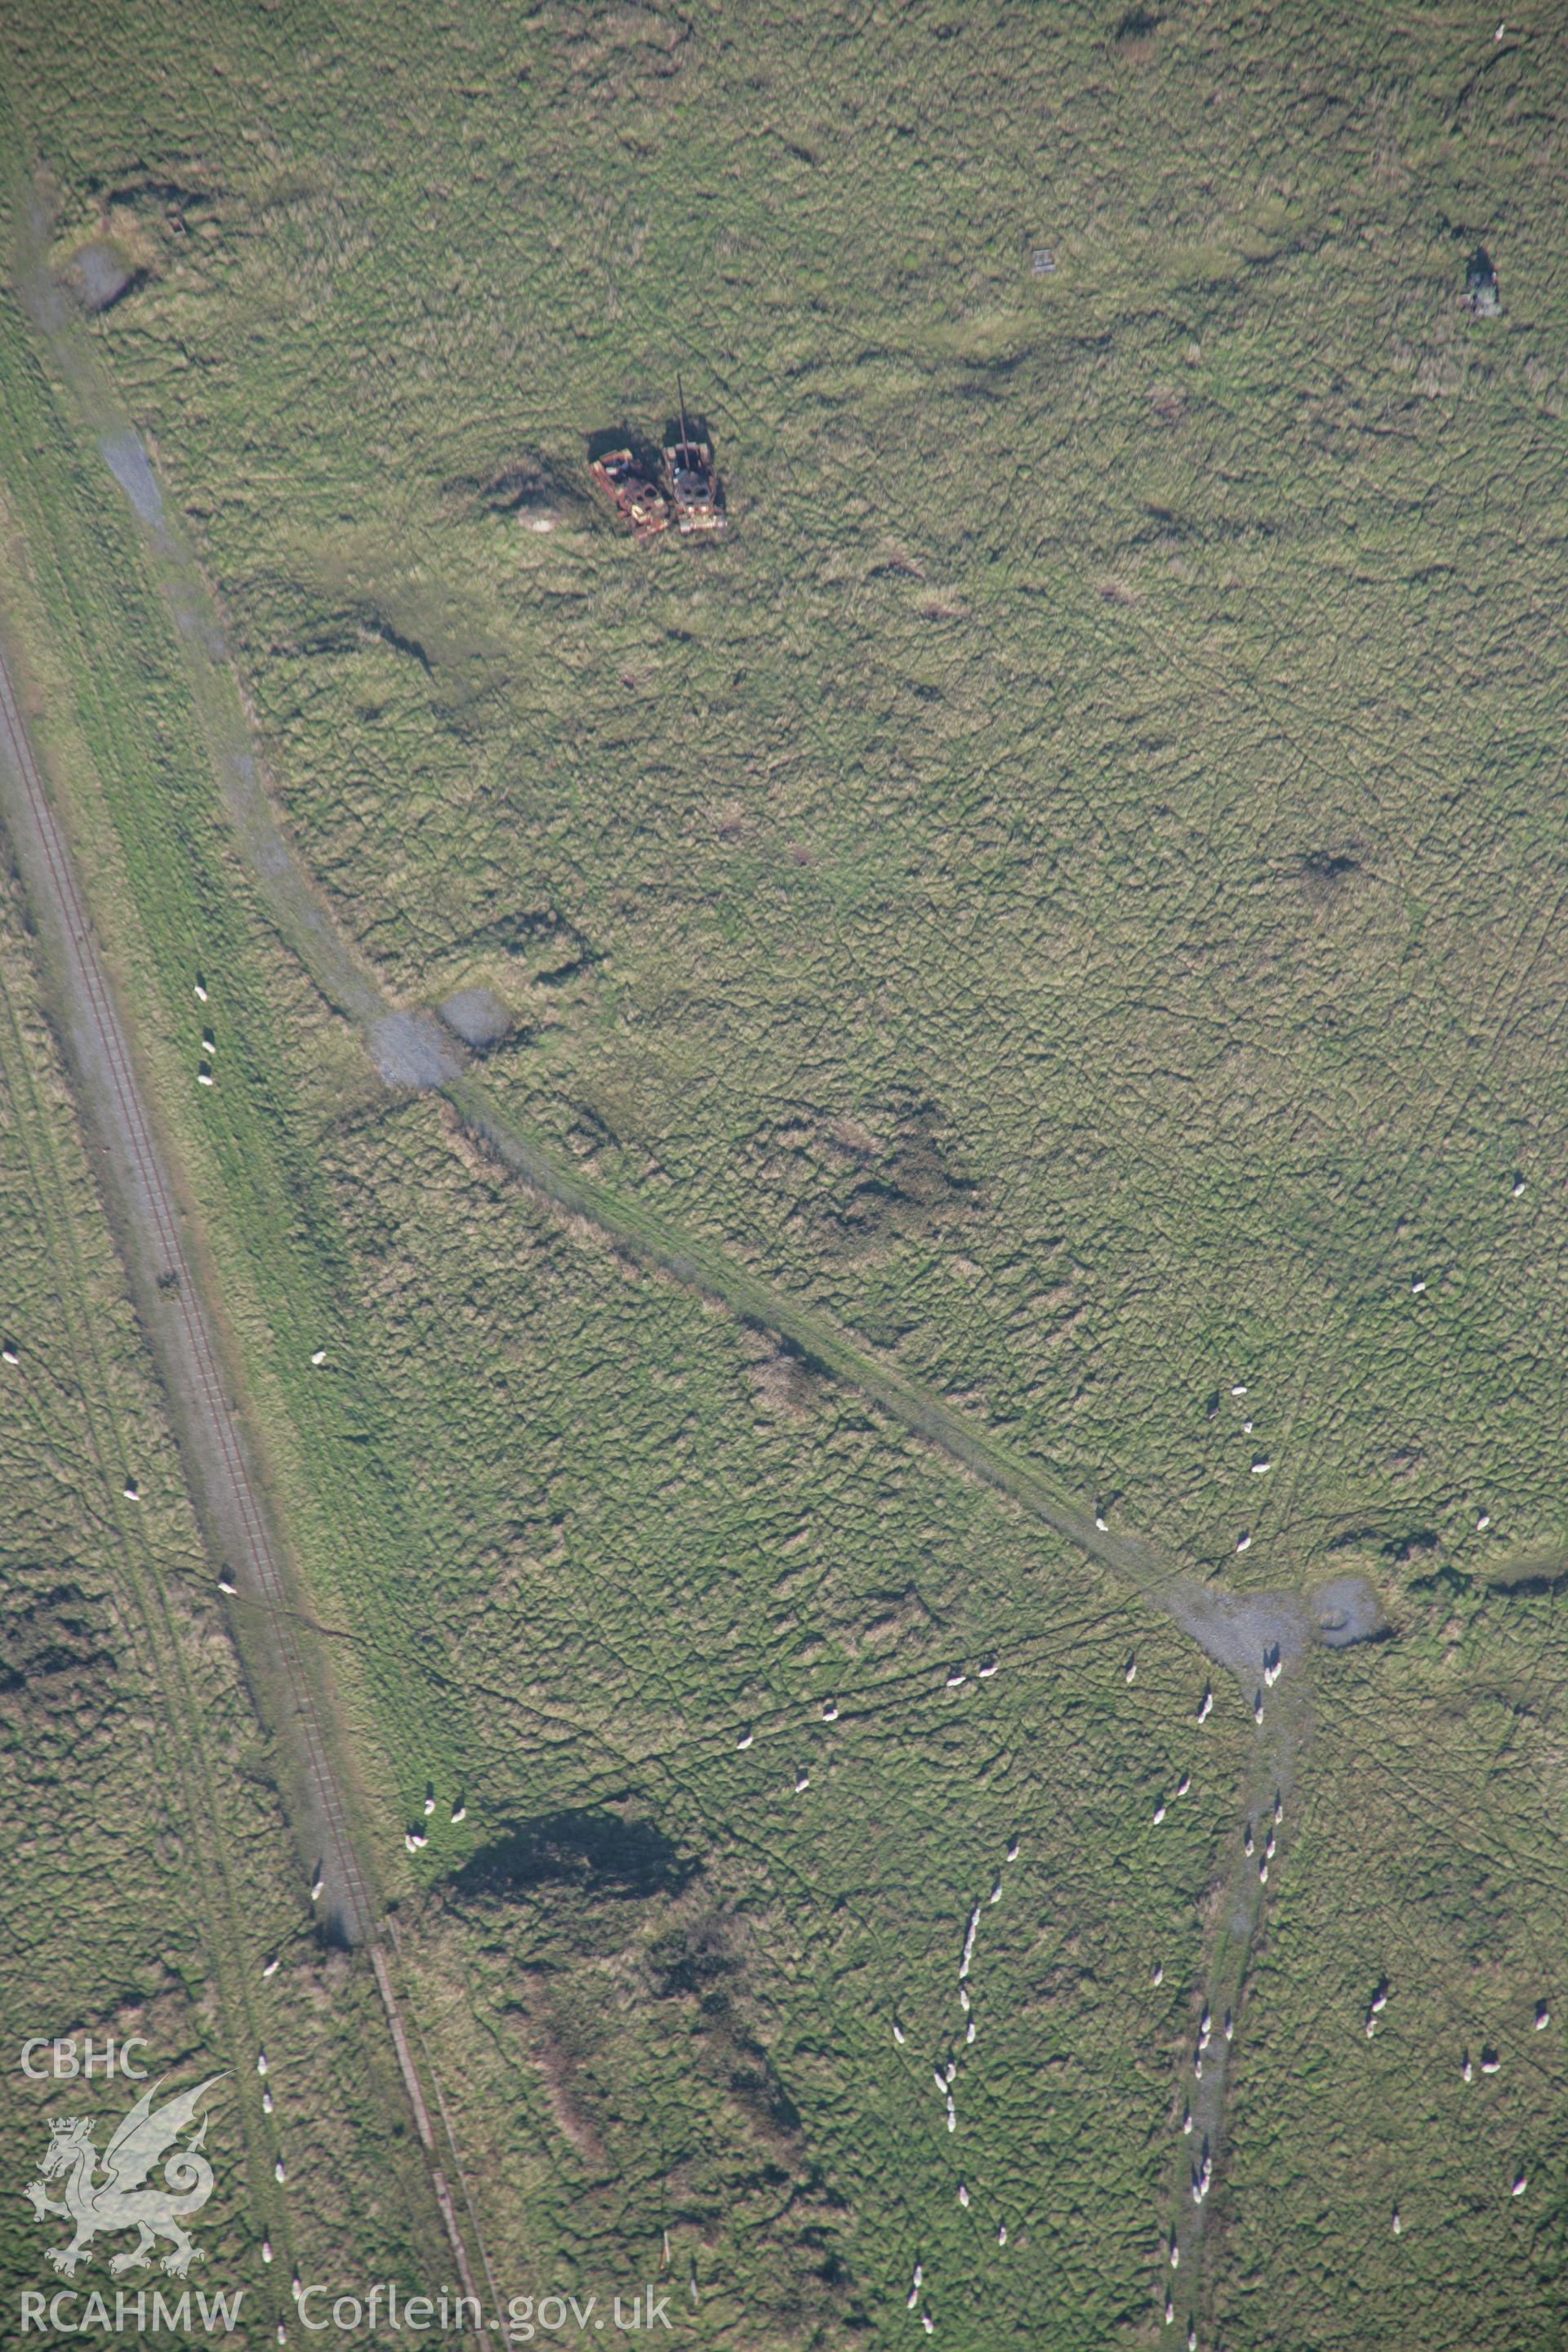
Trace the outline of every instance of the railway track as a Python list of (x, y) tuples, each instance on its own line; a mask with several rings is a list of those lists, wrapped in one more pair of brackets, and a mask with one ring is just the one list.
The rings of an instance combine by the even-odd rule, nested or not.
[[(64, 832), (39, 771), (9, 671), (0, 657), (0, 795), (30, 902), (48, 951), (76, 1079), (99, 1144), (138, 1304), (153, 1338), (174, 1406), (182, 1454), (208, 1535), (231, 1567), (240, 1597), (261, 1609), (271, 1668), (286, 1700), (288, 1721), (278, 1726), (296, 1761), (324, 1925), (336, 1940), (368, 1948), (399, 2068), (463, 2293), (499, 2321), (501, 2305), (458, 2155), (446, 2101), (431, 2071), (446, 2139), (489, 2290), (488, 2305), (481, 2300), (427, 2105), (391, 1965), (381, 1906), (359, 1852), (326, 1733), (321, 1688), (303, 1653), (288, 1573), (241, 1437), (210, 1318), (203, 1305), (171, 1177), (154, 1130)], [(488, 2346), (490, 2331), (484, 2318), (472, 2332)]]

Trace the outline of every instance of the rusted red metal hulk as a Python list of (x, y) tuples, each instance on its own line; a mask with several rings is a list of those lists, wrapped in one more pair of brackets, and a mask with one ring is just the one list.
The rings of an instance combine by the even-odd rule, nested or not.
[(667, 530), (670, 520), (668, 501), (656, 483), (648, 479), (631, 446), (607, 451), (590, 464), (591, 475), (610, 501), (618, 517), (640, 541), (653, 539)]

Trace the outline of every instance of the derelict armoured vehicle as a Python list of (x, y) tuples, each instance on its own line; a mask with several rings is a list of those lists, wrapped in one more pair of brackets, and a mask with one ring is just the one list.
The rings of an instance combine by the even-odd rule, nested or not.
[(609, 499), (618, 518), (628, 526), (637, 539), (650, 540), (667, 530), (670, 518), (669, 502), (656, 482), (648, 478), (647, 465), (630, 446), (608, 449), (592, 461), (590, 467), (592, 477)]
[(688, 535), (714, 535), (725, 530), (726, 520), (722, 486), (716, 471), (711, 443), (689, 426), (681, 392), (679, 423), (668, 428), (663, 457), (670, 506), (679, 531)]

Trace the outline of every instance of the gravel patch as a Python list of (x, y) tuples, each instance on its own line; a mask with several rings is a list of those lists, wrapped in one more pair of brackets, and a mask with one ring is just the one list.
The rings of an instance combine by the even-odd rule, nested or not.
[(139, 436), (127, 428), (101, 436), (99, 443), (104, 458), (139, 518), (149, 525), (161, 524), (164, 513), (161, 490)]
[(1300, 1595), (1290, 1592), (1237, 1593), (1213, 1590), (1184, 1580), (1176, 1590), (1161, 1595), (1176, 1623), (1216, 1662), (1244, 1677), (1260, 1675), (1266, 1652), (1278, 1647), (1283, 1659), (1299, 1654), (1311, 1639), (1313, 1619)]
[(426, 1013), (395, 1013), (371, 1024), (367, 1039), (380, 1074), (388, 1085), (426, 1089), (440, 1087), (460, 1074), (461, 1063), (432, 1015)]
[(121, 251), (110, 242), (95, 240), (79, 248), (64, 274), (89, 313), (103, 312), (140, 282), (142, 272), (127, 259)]
[(1350, 1575), (1332, 1580), (1316, 1588), (1309, 1598), (1321, 1639), (1329, 1648), (1341, 1648), (1374, 1637), (1385, 1630), (1385, 1622), (1374, 1590), (1364, 1577)]
[(1281, 1663), (1300, 1655), (1317, 1639), (1332, 1650), (1376, 1637), (1386, 1626), (1374, 1590), (1364, 1577), (1351, 1575), (1332, 1580), (1305, 1596), (1291, 1591), (1239, 1593), (1218, 1591), (1184, 1580), (1159, 1596), (1178, 1625), (1216, 1662), (1247, 1679), (1260, 1673), (1267, 1652), (1278, 1649)]
[(458, 991), (444, 1000), (437, 1008), (443, 1020), (469, 1046), (480, 1050), (498, 1044), (509, 1034), (513, 1020), (505, 1004), (492, 992), (482, 988)]

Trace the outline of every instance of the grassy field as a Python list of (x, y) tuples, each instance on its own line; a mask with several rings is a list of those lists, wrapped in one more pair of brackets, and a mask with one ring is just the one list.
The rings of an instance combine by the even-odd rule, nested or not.
[[(100, 2147), (137, 2095), (134, 2083), (49, 2077), (50, 2050), (19, 2070), (28, 2039), (143, 2039), (141, 2064), (178, 2089), (219, 2074), (208, 2147), (219, 2185), (198, 2233), (205, 2265), (191, 2283), (247, 2294), (237, 2342), (259, 2343), (287, 2308), (293, 2265), (319, 2275), (348, 2235), (374, 2261), (405, 2275), (435, 2262), (418, 2166), (410, 2167), (389, 2063), (377, 2039), (374, 1989), (303, 1930), (272, 1745), (262, 1732), (216, 1611), (216, 1596), (103, 1217), (40, 995), (22, 905), (8, 876), (0, 921), (0, 1183), (6, 1245), (5, 1346), (16, 1355), (0, 1385), (0, 1439), (7, 1510), (0, 1550), (5, 1634), (0, 1685), (0, 1764), (10, 1836), (1, 2018), (13, 2086), (0, 2134), (6, 2176), (17, 2191), (0, 2223), (0, 2276), (11, 2330), (16, 2284), (53, 2284), (42, 2252), (70, 2234), (52, 2219), (42, 2232), (19, 2196), (47, 2142), (49, 2116), (90, 2115)], [(264, 2113), (255, 2060), (266, 2051), (274, 2105)], [(142, 1499), (121, 1499), (130, 1476)]]
[[(325, 1622), (416, 2007), (453, 2097), (488, 2242), (518, 2292), (668, 2277), (693, 2340), (759, 2347), (909, 2339), (924, 2307), (955, 2345), (1165, 2342), (1164, 2294), (1216, 2345), (1540, 2347), (1563, 2336), (1562, 1982), (1563, 997), (1562, 28), (1542, 10), (1505, 32), (1468, 10), (820, 11), (808, 37), (759, 11), (499, 13), (471, 3), (437, 15), (14, 8), (0, 48), (15, 149), (40, 175), (8, 197), (13, 250), (40, 202), (54, 268), (106, 239), (133, 284), (74, 337), (98, 372), (69, 378), (15, 302), (0, 350), (0, 466), (37, 725), (194, 1208), (279, 1507)], [(1237, 1587), (1370, 1575), (1397, 1638), (1299, 1670), (1285, 1706), (1295, 1774), (1240, 2017), (1202, 2268), (1169, 2271), (1194, 2032), (1258, 1768), (1245, 1694), (1205, 1662), (1071, 1549), (853, 1391), (525, 1192), (442, 1101), (389, 1093), (298, 963), (226, 816), (213, 751), (229, 722), (170, 622), (172, 569), (139, 532), (94, 441), (129, 419), (208, 582), (279, 817), (387, 998), (410, 1008), (483, 985), (511, 1016), (481, 1076), (499, 1114), (975, 1423), (1087, 1511)], [(632, 546), (587, 498), (586, 436), (665, 422), (679, 371), (715, 436), (734, 520), (721, 547)], [(348, 2124), (322, 2259), (370, 2274), (368, 2124)], [(320, 2032), (369, 2034), (363, 1969), (344, 1969)], [(196, 972), (211, 982), (218, 1086), (198, 1097)], [(967, 1917), (979, 1903), (973, 2046), (955, 1995)], [(1499, 267), (1499, 317), (1460, 304), (1479, 244)], [(430, 1848), (404, 1852), (429, 1781), (440, 1799)], [(953, 2056), (958, 2131), (931, 2078)]]

